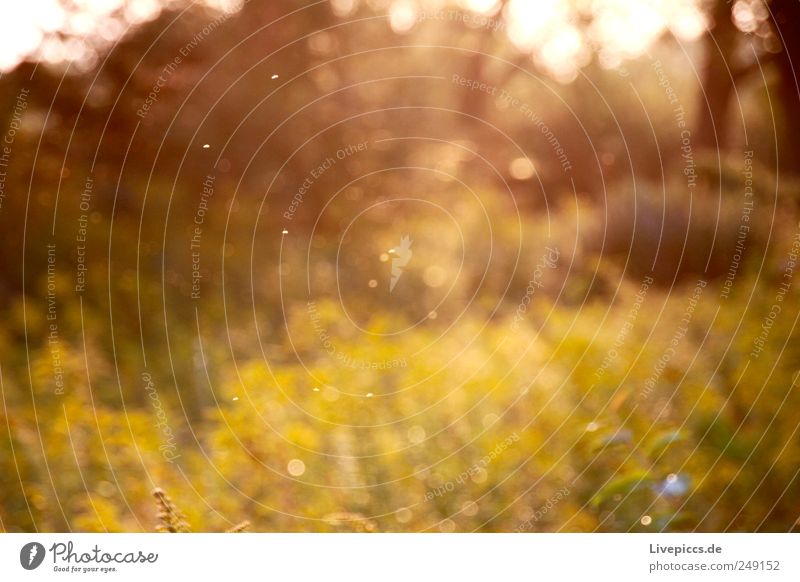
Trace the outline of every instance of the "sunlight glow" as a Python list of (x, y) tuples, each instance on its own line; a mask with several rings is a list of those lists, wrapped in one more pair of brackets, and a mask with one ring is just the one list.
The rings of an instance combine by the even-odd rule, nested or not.
[(398, 33), (408, 32), (413, 27), (417, 20), (418, 10), (417, 4), (411, 0), (396, 0), (391, 6), (389, 16), (390, 25), (393, 30)]
[[(537, 64), (564, 83), (572, 80), (596, 50), (601, 66), (618, 67), (624, 60), (638, 57), (664, 33), (669, 30), (680, 40), (695, 40), (706, 30), (707, 22), (697, 0), (509, 0), (503, 14), (490, 17), (505, 20), (508, 37), (522, 51), (530, 52)], [(15, 4), (14, 18), (0, 19), (0, 71), (9, 71), (27, 57), (55, 64), (76, 62), (85, 69), (97, 58), (98, 51), (119, 39), (130, 27), (157, 18), (165, 7), (181, 4), (185, 0), (75, 0), (73, 9), (65, 11), (59, 0), (28, 0)], [(394, 32), (407, 33), (413, 29), (423, 9), (441, 8), (447, 0), (392, 0), (388, 5), (389, 24)], [(755, 31), (764, 19), (765, 8), (762, 0), (737, 0), (733, 8), (736, 24), (744, 31)], [(501, 6), (500, 0), (448, 0), (451, 6), (478, 14), (495, 15)], [(332, 11), (339, 16), (349, 16), (359, 6), (357, 0), (330, 0)], [(210, 7), (227, 13), (241, 9), (244, 0), (203, 0)]]
[(15, 4), (15, 18), (6, 17), (0, 20), (0, 70), (11, 70), (21, 59), (35, 51), (41, 44), (46, 29), (56, 29), (61, 26), (63, 18), (63, 12), (58, 4), (57, 0), (32, 0)]
[(336, 16), (342, 17), (349, 16), (356, 8), (356, 4), (355, 0), (331, 0), (331, 6), (333, 11)]
[(758, 31), (769, 16), (768, 12), (763, 0), (737, 0), (732, 9), (733, 17), (735, 23), (740, 30), (747, 33), (754, 33)]
[(570, 25), (564, 25), (553, 34), (541, 48), (539, 60), (554, 75), (556, 79), (565, 82), (573, 80), (577, 74), (577, 70), (588, 62), (591, 55), (578, 29)]
[[(639, 57), (665, 32), (669, 30), (682, 40), (694, 40), (706, 30), (705, 18), (696, 0), (588, 0), (576, 4), (567, 0), (544, 0), (533, 2), (526, 0), (510, 0), (505, 13), (510, 38), (518, 48), (532, 53), (535, 61), (559, 80), (568, 81), (574, 78), (578, 69), (586, 64), (591, 57), (590, 48), (596, 49), (602, 66), (616, 67), (624, 60)], [(579, 21), (584, 18), (591, 23), (585, 33), (580, 27)]]
[[(95, 62), (99, 49), (119, 40), (132, 25), (140, 24), (157, 18), (165, 8), (179, 4), (184, 0), (74, 0), (68, 10), (63, 9), (61, 0), (28, 0), (14, 4), (14, 15), (0, 20), (0, 72), (13, 70), (24, 59), (40, 60), (53, 64), (73, 63), (83, 70)], [(241, 8), (244, 0), (203, 0), (210, 8), (225, 12), (232, 12)]]
[(489, 14), (494, 12), (498, 9), (500, 4), (499, 0), (459, 0), (459, 5), (463, 8), (482, 14)]
[(521, 50), (533, 50), (539, 48), (546, 38), (553, 27), (562, 26), (567, 22), (569, 15), (569, 7), (567, 3), (561, 0), (543, 0), (534, 3), (527, 0), (510, 0), (506, 9), (506, 16), (509, 28), (509, 37)]

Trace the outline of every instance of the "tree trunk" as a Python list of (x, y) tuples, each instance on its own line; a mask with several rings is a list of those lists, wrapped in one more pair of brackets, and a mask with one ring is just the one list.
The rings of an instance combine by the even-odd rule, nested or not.
[(738, 31), (731, 18), (731, 3), (718, 0), (710, 14), (713, 20), (713, 28), (707, 32), (704, 41), (704, 59), (695, 133), (695, 147), (699, 150), (721, 150), (725, 148), (728, 135), (728, 122), (731, 99), (735, 88), (735, 80), (731, 70), (733, 65), (730, 61), (735, 50)]
[(770, 5), (772, 26), (783, 47), (782, 51), (777, 57), (777, 63), (780, 73), (778, 92), (781, 104), (782, 118), (777, 124), (780, 129), (778, 158), (781, 171), (800, 173), (800, 91), (798, 87), (797, 67), (800, 66), (800, 36), (796, 32), (795, 28), (800, 20), (800, 2), (796, 0), (775, 0)]

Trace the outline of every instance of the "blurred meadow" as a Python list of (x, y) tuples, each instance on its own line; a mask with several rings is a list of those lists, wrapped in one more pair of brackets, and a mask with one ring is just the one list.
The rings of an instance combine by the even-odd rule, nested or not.
[(793, 63), (800, 62), (797, 0), (41, 0), (5, 5), (0, 26), (0, 425), (0, 531), (223, 531), (237, 527), (254, 531), (465, 532), (800, 531), (800, 367), (798, 265), (800, 250), (800, 95)]

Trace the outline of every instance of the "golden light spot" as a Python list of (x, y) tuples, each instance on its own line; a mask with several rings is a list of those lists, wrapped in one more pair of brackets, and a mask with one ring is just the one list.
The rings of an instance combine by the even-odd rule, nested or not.
[(475, 473), (471, 476), (472, 481), (477, 484), (484, 483), (488, 478), (488, 472), (484, 469), (479, 467)]
[(423, 280), (426, 285), (432, 288), (436, 288), (441, 286), (447, 281), (447, 273), (442, 267), (435, 265), (427, 267), (423, 275)]
[(324, 399), (330, 402), (334, 402), (339, 399), (340, 394), (339, 390), (334, 387), (330, 386), (326, 386), (322, 394)]
[(300, 476), (304, 474), (306, 468), (304, 462), (298, 459), (292, 459), (287, 466), (287, 470), (289, 474), (296, 477)]
[(410, 509), (406, 508), (399, 508), (395, 513), (395, 517), (399, 523), (407, 523), (413, 518), (413, 513)]
[(646, 515), (642, 517), (640, 521), (642, 525), (647, 526), (651, 524), (652, 522), (652, 518), (648, 515)]
[(424, 441), (426, 436), (426, 431), (422, 427), (415, 425), (408, 430), (408, 438), (410, 442), (414, 444), (418, 444)]
[(117, 491), (116, 486), (112, 483), (108, 481), (100, 481), (98, 485), (98, 490), (101, 495), (105, 497), (110, 497), (114, 495)]
[(359, 201), (362, 197), (362, 192), (360, 188), (355, 187), (347, 190), (345, 196), (348, 200), (353, 201)]
[(521, 180), (526, 180), (532, 178), (535, 174), (535, 168), (532, 162), (527, 157), (520, 157), (520, 158), (513, 159), (509, 165), (509, 172), (514, 179)]

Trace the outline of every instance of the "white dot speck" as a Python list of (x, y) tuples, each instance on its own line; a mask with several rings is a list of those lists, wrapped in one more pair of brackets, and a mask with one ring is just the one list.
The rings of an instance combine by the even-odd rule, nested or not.
[(210, 148), (210, 144), (204, 144), (203, 147), (203, 149), (208, 149)]
[(279, 78), (279, 75), (277, 74), (273, 74), (271, 78), (274, 80), (275, 79)]
[(640, 520), (642, 525), (647, 526), (651, 524), (652, 523), (652, 519), (649, 515), (645, 515)]
[(314, 390), (312, 391), (318, 392), (321, 390), (317, 387), (316, 387), (312, 389)]
[(239, 398), (240, 397), (236, 396), (231, 400), (236, 401), (240, 400), (239, 399)]
[(287, 464), (287, 469), (289, 474), (296, 477), (302, 475), (305, 471), (305, 466), (304, 462), (298, 459), (293, 459)]
[(366, 394), (366, 395), (367, 398), (371, 398), (375, 395), (371, 392), (370, 392)]
[(288, 230), (287, 229), (283, 229), (282, 234), (288, 234)]

